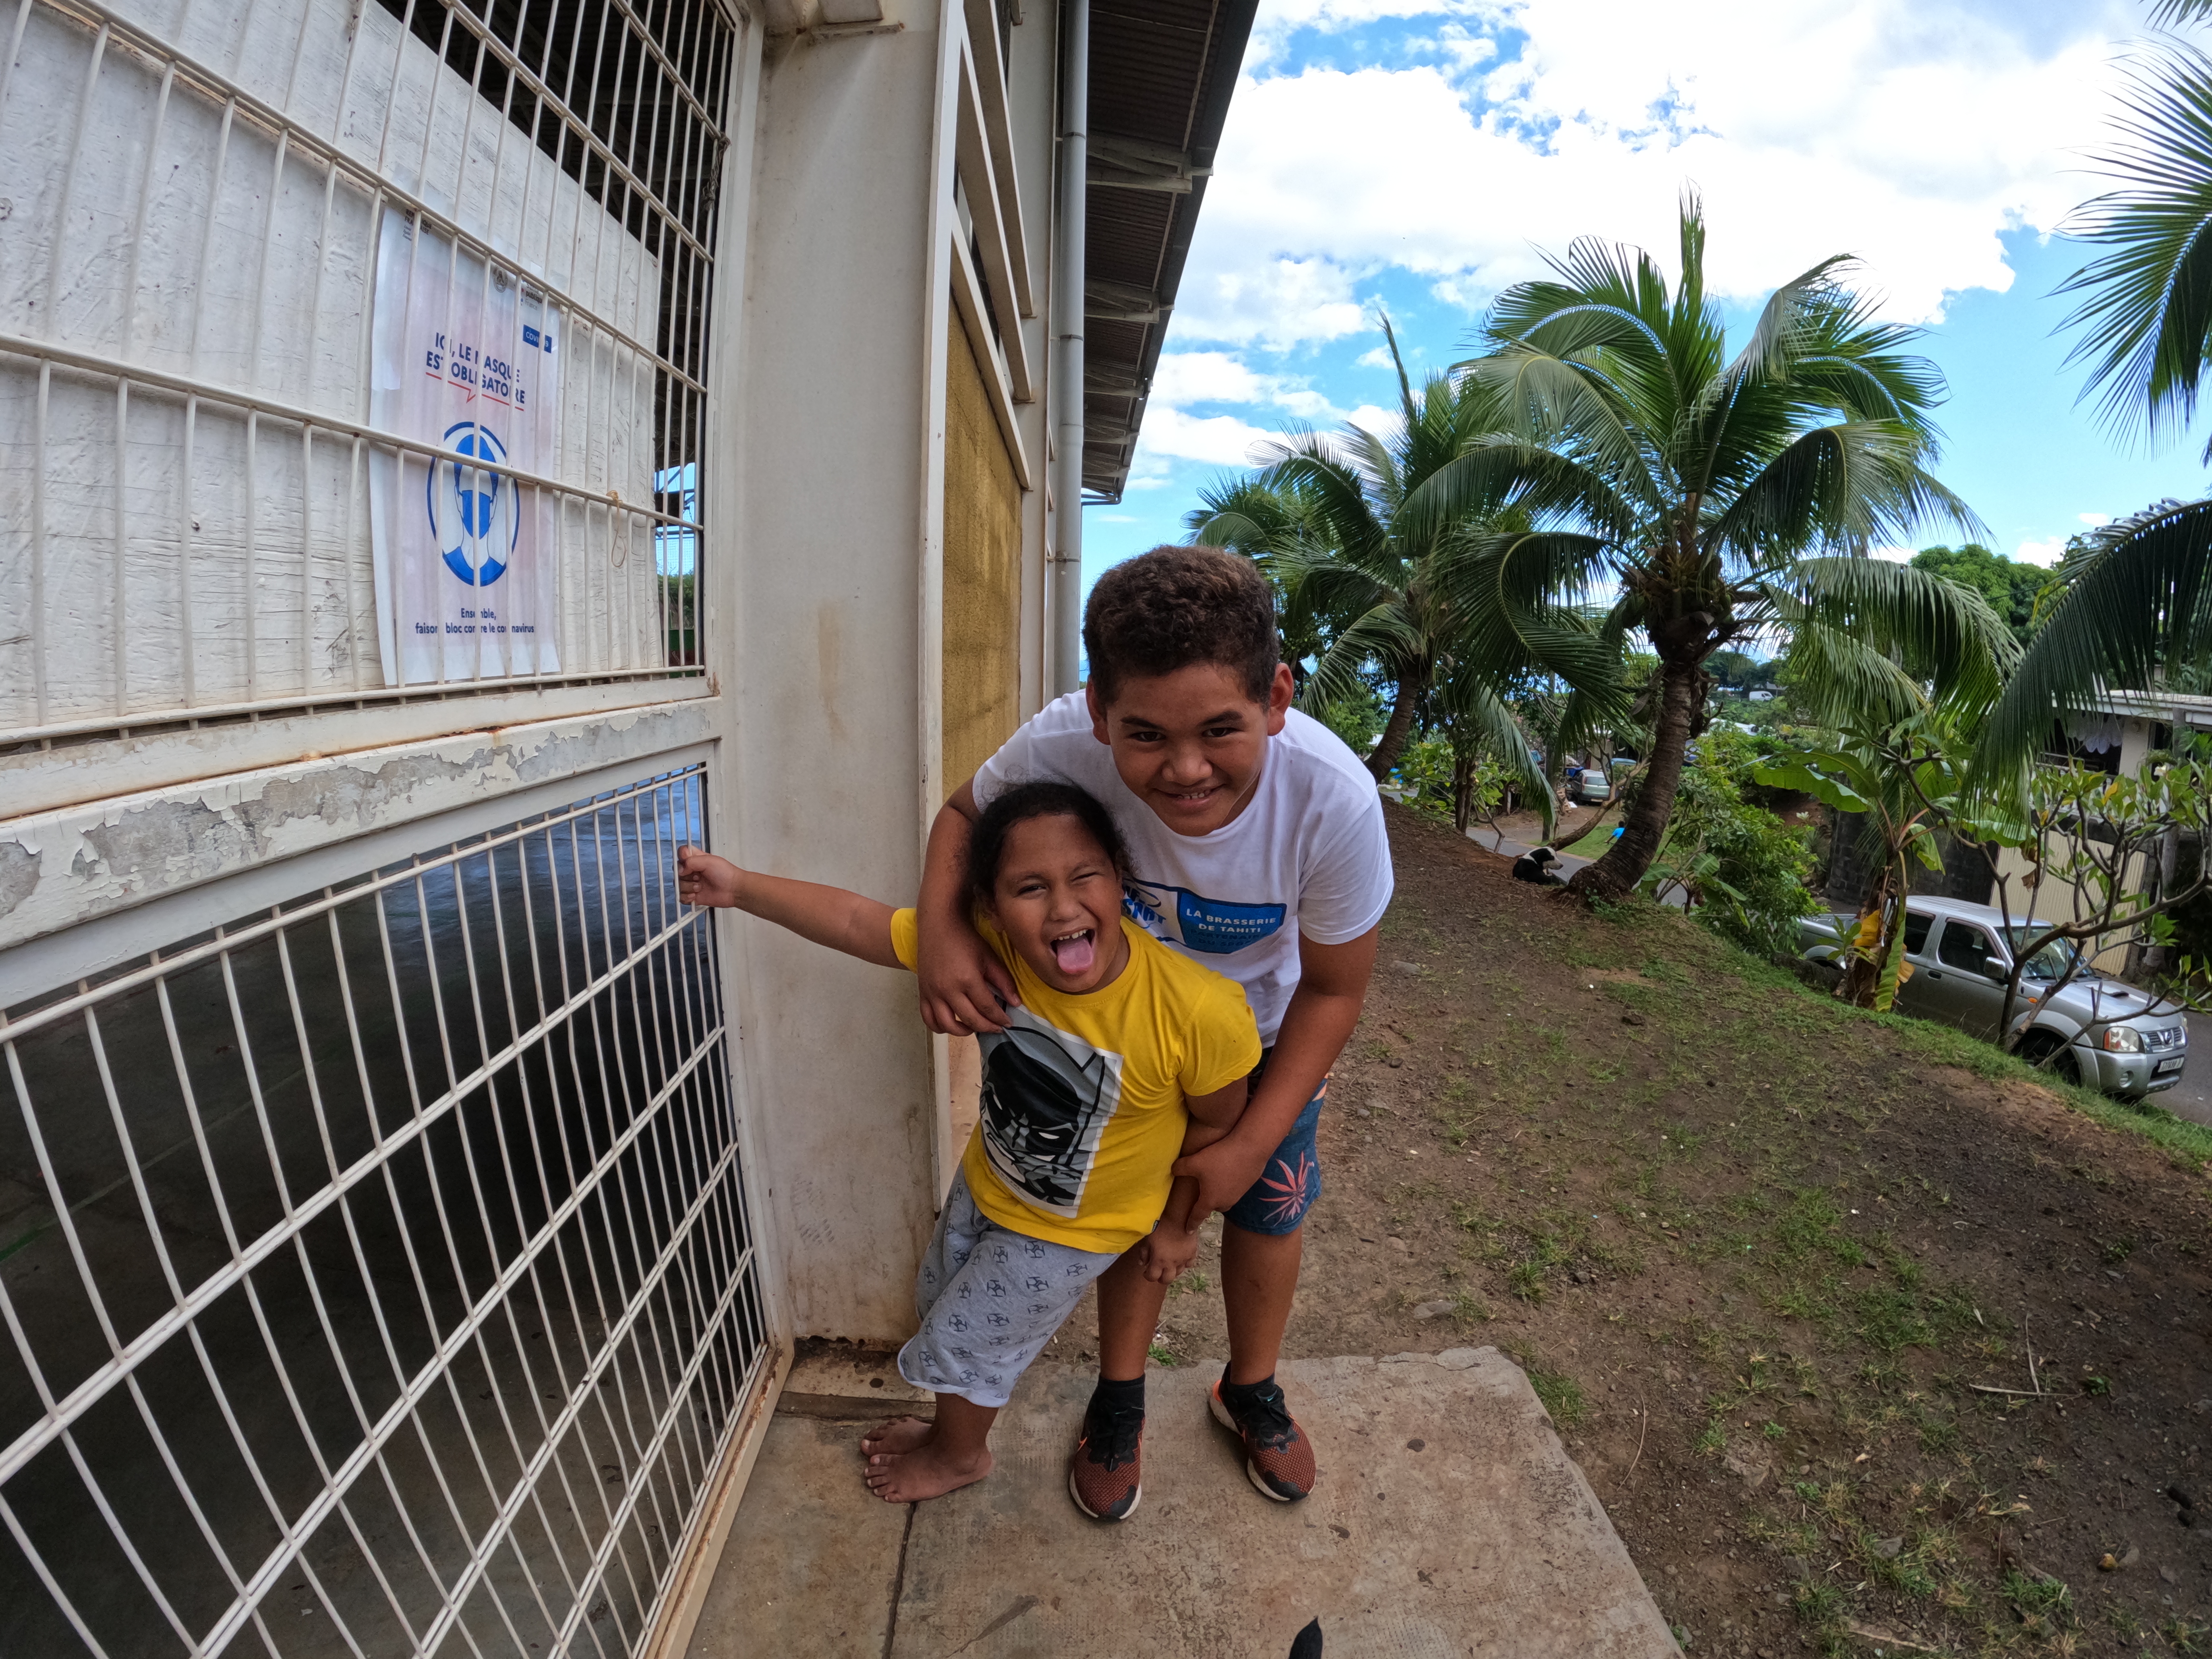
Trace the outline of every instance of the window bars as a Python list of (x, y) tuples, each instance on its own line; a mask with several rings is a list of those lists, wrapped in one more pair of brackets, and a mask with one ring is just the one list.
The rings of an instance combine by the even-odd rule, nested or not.
[(632, 1655), (652, 1630), (766, 1350), (764, 1315), (741, 1187), (710, 925), (675, 898), (675, 849), (702, 839), (702, 770), (693, 766), (460, 843), (158, 953), (112, 977), (0, 1015), (0, 1652), (46, 1656)]
[[(0, 745), (457, 689), (699, 672), (696, 536), (717, 199), (738, 16), (721, 0), (264, 0), (244, 9), (200, 0), (0, 0), (0, 170), (8, 233), (0, 244)], [(421, 392), (426, 337), (443, 395), (504, 424), (520, 420), (525, 369), (543, 386), (528, 444), (478, 435), (476, 420), (410, 420), (395, 393)], [(421, 573), (400, 556), (408, 536), (440, 539)], [(443, 646), (404, 661), (408, 638), (444, 631)], [(436, 601), (447, 609), (422, 624), (401, 613)], [(459, 581), (437, 592), (439, 550)], [(512, 599), (532, 615), (510, 632)]]

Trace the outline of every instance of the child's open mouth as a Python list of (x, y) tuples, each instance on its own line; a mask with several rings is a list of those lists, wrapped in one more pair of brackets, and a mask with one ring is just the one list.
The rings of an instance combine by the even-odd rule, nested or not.
[(1063, 974), (1072, 976), (1079, 975), (1090, 970), (1096, 957), (1093, 930), (1085, 929), (1053, 939), (1049, 944), (1057, 965)]

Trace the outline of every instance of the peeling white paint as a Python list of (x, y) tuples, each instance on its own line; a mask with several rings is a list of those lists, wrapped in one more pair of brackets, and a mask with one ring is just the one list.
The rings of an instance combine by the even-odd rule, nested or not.
[(388, 746), (161, 788), (0, 822), (0, 949), (13, 947), (153, 899), (416, 819), (496, 799), (508, 793), (712, 739), (720, 710), (716, 697), (470, 732), (426, 743)]
[(0, 756), (0, 801), (6, 804), (0, 836), (7, 835), (15, 818), (228, 774), (406, 744), (467, 732), (634, 709), (713, 695), (710, 682), (696, 679), (647, 679), (538, 687), (388, 703), (380, 702), (305, 711), (289, 716), (125, 735)]

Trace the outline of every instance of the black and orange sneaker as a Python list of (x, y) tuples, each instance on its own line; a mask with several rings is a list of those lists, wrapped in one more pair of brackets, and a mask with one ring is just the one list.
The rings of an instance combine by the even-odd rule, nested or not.
[(1213, 1417), (1238, 1437), (1246, 1453), (1246, 1474), (1256, 1489), (1275, 1502), (1294, 1502), (1308, 1497), (1316, 1482), (1317, 1472), (1310, 1442), (1287, 1411), (1282, 1389), (1272, 1376), (1260, 1383), (1242, 1386), (1228, 1382), (1225, 1376), (1211, 1388), (1209, 1404)]
[(1141, 1439), (1146, 1414), (1141, 1405), (1109, 1404), (1094, 1398), (1070, 1465), (1067, 1488), (1076, 1506), (1093, 1519), (1115, 1522), (1125, 1520), (1137, 1510), (1141, 1496)]

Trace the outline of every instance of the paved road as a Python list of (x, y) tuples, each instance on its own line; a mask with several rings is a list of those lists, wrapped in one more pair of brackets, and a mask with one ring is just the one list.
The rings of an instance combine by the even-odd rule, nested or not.
[(2190, 1057), (2182, 1082), (2173, 1089), (2151, 1097), (2153, 1103), (2192, 1121), (2212, 1127), (2212, 1016), (2188, 1014)]
[[(1466, 832), (1468, 838), (1486, 849), (1513, 860), (1531, 849), (1531, 845), (1508, 838), (1486, 827), (1470, 827)], [(1558, 863), (1553, 867), (1565, 880), (1595, 860), (1563, 853), (1558, 853)], [(1686, 908), (1685, 896), (1678, 889), (1671, 890), (1665, 902), (1677, 908)]]

